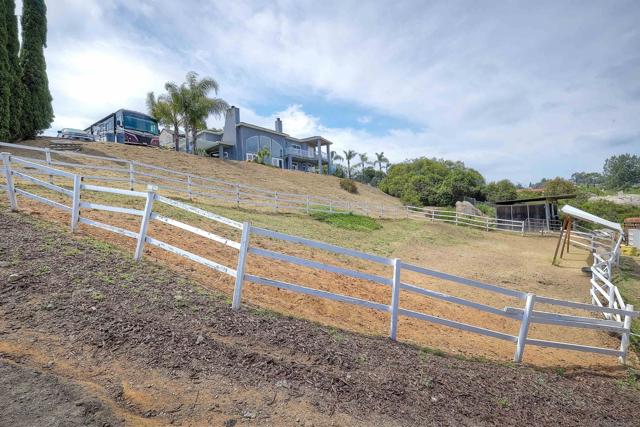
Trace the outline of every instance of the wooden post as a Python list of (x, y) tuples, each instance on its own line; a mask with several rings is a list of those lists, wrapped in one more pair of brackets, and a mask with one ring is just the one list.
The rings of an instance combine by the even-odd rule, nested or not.
[(535, 301), (535, 295), (531, 293), (527, 294), (525, 307), (522, 318), (518, 338), (514, 360), (516, 363), (520, 363), (522, 360), (531, 317), (532, 312)]
[(12, 177), (11, 169), (10, 165), (11, 157), (10, 153), (5, 152), (1, 154), (6, 183), (7, 188), (6, 188), (8, 196), (11, 211), (16, 211), (18, 208), (15, 191), (15, 189)]
[[(306, 213), (309, 214), (310, 212), (310, 197), (308, 194), (306, 197)], [(331, 205), (330, 206), (331, 208)]]
[(191, 202), (192, 198), (192, 177), (193, 176), (189, 175), (187, 177), (188, 189), (188, 193), (189, 199)]
[(558, 242), (556, 247), (552, 264), (555, 264), (556, 262), (557, 257), (563, 237), (568, 217), (564, 218), (563, 223), (561, 227)]
[(393, 271), (392, 294), (390, 309), (390, 338), (395, 341), (397, 337), (398, 319), (398, 315), (399, 297), (401, 282), (401, 265), (400, 260), (396, 258), (393, 261)]
[(240, 206), (240, 200), (241, 202), (240, 195), (240, 185), (238, 184), (236, 184), (236, 204), (238, 209)]
[(249, 222), (245, 222), (243, 225), (241, 241), (241, 245), (239, 250), (238, 261), (236, 272), (236, 278), (232, 302), (232, 309), (237, 310), (240, 306), (243, 282), (246, 263), (246, 257), (249, 245), (250, 233), (251, 226)]
[(138, 260), (142, 257), (143, 253), (143, 249), (146, 241), (146, 237), (149, 223), (151, 219), (153, 204), (155, 196), (156, 187), (149, 185), (147, 191), (147, 196), (146, 200), (139, 233), (135, 252), (134, 256), (134, 260)]
[[(571, 230), (573, 223), (573, 218), (571, 217), (570, 216), (568, 222), (567, 226), (566, 243), (566, 248), (567, 254), (569, 253), (569, 249), (571, 240)], [(563, 255), (561, 251), (561, 258), (562, 256)]]
[(276, 191), (274, 194), (275, 210), (277, 213), (278, 209), (278, 194)]
[[(619, 359), (620, 363), (625, 364), (626, 360), (626, 357), (629, 345), (631, 324), (632, 319), (630, 315), (625, 315), (623, 326), (625, 330), (621, 337), (621, 341), (620, 350), (623, 354)], [(625, 308), (628, 311), (633, 311), (634, 308), (633, 305), (628, 304)]]
[(71, 210), (71, 221), (70, 225), (72, 233), (76, 231), (79, 220), (80, 204), (80, 195), (81, 191), (82, 177), (76, 174), (73, 179), (73, 192)]

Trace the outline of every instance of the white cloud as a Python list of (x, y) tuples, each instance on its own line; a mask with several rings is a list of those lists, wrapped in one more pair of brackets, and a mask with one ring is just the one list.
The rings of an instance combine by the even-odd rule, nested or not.
[[(625, 151), (639, 152), (640, 117), (640, 32), (636, 31), (640, 8), (637, 2), (575, 4), (563, 2), (539, 2), (534, 9), (517, 3), (485, 3), (481, 8), (464, 1), (388, 3), (374, 2), (280, 0), (266, 3), (247, 1), (222, 2), (147, 0), (141, 2), (58, 0), (49, 3), (49, 48), (47, 52), (57, 125), (64, 120), (78, 120), (124, 106), (142, 108), (146, 91), (161, 90), (164, 80), (180, 80), (190, 68), (217, 77), (223, 90), (220, 95), (232, 104), (242, 106), (243, 120), (272, 128), (277, 113), (283, 118), (285, 131), (302, 136), (320, 134), (335, 141), (337, 147), (371, 152), (384, 151), (393, 162), (422, 155), (461, 159), (493, 179), (505, 177), (525, 181), (553, 175), (567, 175), (576, 170), (601, 168), (603, 157)], [(320, 117), (307, 114), (300, 104), (321, 101), (362, 110), (352, 125), (334, 129), (323, 125), (342, 113), (338, 107)], [(405, 129), (369, 130), (371, 116), (396, 118), (408, 124)], [(281, 112), (262, 116), (252, 113), (258, 106)]]

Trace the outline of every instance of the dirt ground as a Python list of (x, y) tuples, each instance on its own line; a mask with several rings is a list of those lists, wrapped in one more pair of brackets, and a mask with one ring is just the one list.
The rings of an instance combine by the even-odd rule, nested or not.
[(637, 373), (613, 366), (596, 369), (545, 369), (443, 356), (431, 350), (378, 337), (355, 334), (288, 317), (246, 304), (240, 312), (231, 310), (224, 295), (201, 287), (188, 276), (147, 261), (133, 262), (128, 252), (91, 238), (70, 235), (60, 226), (2, 209), (0, 219), (0, 425), (194, 425), (327, 426), (499, 425), (635, 426), (640, 413)]
[[(419, 228), (431, 230), (429, 236), (409, 235), (406, 241), (394, 242), (395, 248), (390, 256), (418, 265), (540, 295), (577, 301), (588, 302), (589, 279), (579, 269), (586, 264), (587, 253), (573, 248), (559, 267), (551, 266), (555, 241), (548, 238), (490, 233), (443, 224), (418, 223)], [(372, 335), (387, 336), (389, 326), (389, 314), (248, 283), (243, 290), (243, 300), (284, 314), (316, 321), (326, 325)], [(505, 361), (513, 360), (515, 344), (409, 318), (400, 317), (398, 338), (403, 341), (431, 347), (454, 354)], [(389, 304), (390, 288), (369, 282), (307, 268), (303, 268), (250, 255), (247, 273)], [(401, 307), (514, 335), (518, 334), (519, 322), (439, 300), (402, 292), (400, 302)], [(237, 264), (237, 251), (172, 227), (153, 222), (148, 230), (151, 236), (232, 268)], [(168, 266), (177, 272), (186, 274), (204, 286), (231, 295), (234, 283), (232, 278), (173, 254), (147, 245), (144, 256)], [(317, 261), (391, 277), (390, 268), (297, 245), (257, 238), (252, 240), (253, 245)], [(411, 273), (403, 273), (402, 281), (479, 302), (501, 309), (506, 306), (523, 308), (523, 301)], [(541, 366), (617, 366), (615, 357), (530, 346), (526, 347), (523, 361)], [(616, 349), (620, 339), (599, 331), (543, 325), (531, 325), (530, 337)], [(239, 232), (222, 225), (157, 206), (161, 213), (239, 242)], [(83, 210), (82, 216), (138, 232), (139, 218), (125, 215)], [(53, 209), (43, 209), (41, 204), (20, 198), (20, 207), (25, 213), (68, 225), (69, 215)], [(81, 224), (80, 232), (123, 247), (132, 253), (135, 242), (131, 239)], [(344, 229), (338, 231), (344, 241), (334, 242), (340, 244), (356, 239), (376, 240), (373, 235), (349, 236)], [(582, 312), (538, 305), (538, 310), (586, 315)], [(384, 227), (409, 227), (413, 221), (382, 221)], [(329, 230), (321, 229), (322, 241), (331, 236)], [(119, 205), (112, 200), (96, 199), (92, 201)], [(261, 217), (259, 212), (243, 212), (253, 218)], [(319, 223), (306, 219), (311, 228), (320, 227)], [(280, 223), (286, 233), (289, 216)], [(638, 362), (633, 355), (628, 360), (633, 366)], [(141, 201), (124, 205), (138, 208)]]

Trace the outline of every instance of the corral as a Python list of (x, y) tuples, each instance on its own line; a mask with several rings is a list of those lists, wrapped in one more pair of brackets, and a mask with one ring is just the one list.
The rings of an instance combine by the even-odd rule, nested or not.
[[(414, 253), (407, 254), (412, 264), (347, 250), (258, 228), (244, 226), (245, 233), (253, 232), (246, 276), (238, 274), (252, 284), (246, 284), (243, 296), (249, 301), (287, 313), (316, 320), (339, 327), (378, 335), (385, 333), (389, 321), (387, 311), (402, 315), (398, 331), (399, 339), (473, 355), (504, 359), (512, 358), (514, 348), (492, 340), (497, 338), (519, 343), (522, 350), (528, 331), (521, 326), (529, 321), (516, 310), (526, 298), (525, 314), (532, 307), (526, 292), (534, 292), (529, 280), (506, 287), (489, 285), (458, 277), (444, 275), (413, 264), (421, 255)], [(137, 241), (136, 256), (141, 255), (144, 243), (168, 250), (173, 256), (154, 248), (147, 252), (149, 256), (168, 262), (174, 268), (190, 271), (205, 284), (228, 292), (234, 287), (233, 281), (211, 273), (211, 268), (234, 276), (238, 250), (243, 254), (250, 234), (239, 238), (238, 233), (221, 230), (219, 223), (238, 229), (238, 223), (189, 207), (181, 202), (157, 196), (149, 199), (147, 194), (77, 183), (78, 176), (22, 161), (16, 162), (40, 172), (75, 179), (74, 188), (84, 196), (71, 211), (72, 224), (99, 225), (96, 221), (112, 226), (102, 227), (108, 231), (119, 231), (124, 237), (103, 236), (124, 246), (132, 247), (125, 237), (149, 236)], [(595, 351), (609, 355), (624, 355), (626, 348), (615, 350), (620, 341), (605, 334), (604, 330), (624, 331), (623, 324), (600, 324), (601, 331), (578, 329), (586, 326), (552, 321), (535, 321), (537, 314), (530, 319), (535, 323), (531, 328), (525, 359), (540, 364), (584, 364), (611, 363), (609, 359), (583, 354), (574, 359), (568, 352), (532, 347), (545, 344), (577, 350), (590, 350), (570, 343), (596, 347)], [(578, 277), (574, 271), (573, 289), (564, 289), (573, 296), (559, 295), (558, 289), (548, 289), (555, 298), (575, 299)], [(318, 300), (317, 296), (332, 298), (333, 293), (344, 294), (338, 300), (368, 307), (345, 307), (335, 302)], [(164, 205), (181, 208), (181, 213), (162, 207), (153, 214), (148, 202), (155, 198)], [(540, 310), (558, 303), (553, 299), (538, 297)], [(37, 182), (18, 171), (16, 177), (47, 188), (46, 182)], [(591, 311), (608, 310), (574, 303), (571, 307)], [(305, 296), (285, 297), (280, 289), (302, 292)], [(397, 226), (411, 227), (412, 220), (389, 221)], [(140, 217), (159, 220), (152, 222), (140, 228)], [(68, 215), (57, 216), (48, 212), (46, 216), (68, 222)], [(200, 262), (204, 268), (185, 261), (175, 254)], [(436, 269), (438, 261), (434, 259), (425, 264)], [(258, 218), (257, 212), (235, 212)], [(562, 315), (576, 315), (575, 310), (566, 309)], [(632, 315), (621, 310), (609, 309), (612, 313)], [(451, 333), (451, 326), (468, 331)], [(391, 336), (399, 324), (392, 320)], [(495, 267), (498, 259), (484, 259)], [(66, 190), (68, 196), (76, 197), (76, 191)], [(399, 279), (400, 269), (404, 269), (402, 285)], [(576, 261), (583, 261), (587, 253), (582, 253)], [(255, 284), (273, 286), (277, 289), (259, 287)], [(224, 245), (211, 245), (211, 238)], [(466, 262), (460, 266), (466, 272), (469, 266)], [(202, 221), (202, 216), (217, 221)], [(403, 304), (398, 309), (399, 293)], [(49, 184), (49, 190), (60, 191)], [(395, 249), (394, 256), (404, 251)], [(20, 189), (17, 194), (28, 196)], [(595, 318), (588, 326), (597, 324)], [(517, 308), (505, 310), (508, 305)], [(83, 208), (82, 216), (76, 215)], [(468, 323), (479, 326), (463, 326)], [(223, 240), (213, 235), (230, 239)]]

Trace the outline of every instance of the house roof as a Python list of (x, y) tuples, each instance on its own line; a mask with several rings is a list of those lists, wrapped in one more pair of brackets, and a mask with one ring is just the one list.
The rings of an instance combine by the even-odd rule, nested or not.
[(533, 197), (522, 199), (509, 200), (505, 201), (495, 202), (496, 205), (512, 205), (532, 202), (545, 201), (555, 201), (563, 199), (571, 199), (577, 196), (574, 194), (569, 194), (567, 195), (561, 195), (545, 196)]
[(596, 224), (615, 231), (621, 233), (623, 232), (621, 225), (617, 223), (607, 220), (582, 210), (569, 205), (566, 205), (562, 207), (561, 211), (567, 215), (582, 220)]
[(273, 134), (282, 136), (292, 141), (297, 142), (315, 142), (320, 139), (322, 145), (330, 145), (334, 143), (320, 136), (315, 136), (303, 138), (296, 138), (288, 134), (283, 132), (279, 132), (272, 129), (267, 128), (251, 124), (245, 122), (241, 122), (235, 125), (238, 127), (242, 126), (258, 130)]

